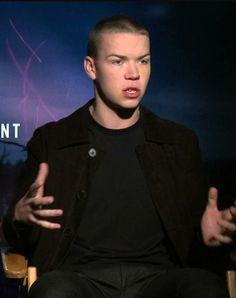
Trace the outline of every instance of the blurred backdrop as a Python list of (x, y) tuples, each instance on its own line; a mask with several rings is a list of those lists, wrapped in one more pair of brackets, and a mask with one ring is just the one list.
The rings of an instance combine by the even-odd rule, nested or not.
[[(210, 184), (218, 187), (220, 192), (220, 206), (224, 208), (236, 199), (235, 183), (236, 179), (236, 106), (235, 102), (236, 94), (236, 1), (149, 1), (144, 1), (28, 1), (0, 1), (0, 221), (15, 194), (17, 181), (26, 156), (25, 147), (35, 128), (49, 121), (54, 121), (69, 114), (82, 105), (93, 96), (92, 83), (83, 71), (83, 59), (85, 55), (87, 36), (93, 25), (103, 17), (118, 14), (126, 14), (134, 17), (145, 25), (150, 32), (152, 45), (152, 75), (143, 104), (150, 108), (160, 116), (179, 122), (190, 127), (198, 134), (202, 152), (205, 170)], [(0, 296), (6, 298), (18, 297), (16, 284), (4, 278), (0, 263)], [(18, 125), (18, 135), (16, 138), (14, 125)], [(6, 245), (0, 235), (0, 246)]]
[[(82, 105), (93, 96), (92, 83), (83, 71), (83, 60), (85, 53), (87, 36), (93, 25), (103, 17), (118, 14), (125, 14), (135, 17), (150, 31), (152, 46), (152, 75), (143, 104), (150, 108), (161, 117), (170, 119), (191, 127), (198, 134), (203, 156), (204, 164), (210, 182), (219, 188), (223, 204), (227, 204), (236, 198), (234, 186), (236, 175), (236, 106), (235, 102), (236, 92), (236, 77), (235, 73), (236, 59), (236, 3), (232, 1), (118, 1), (55, 1), (51, 2), (17, 1), (1, 1), (0, 6), (0, 116), (1, 131), (9, 124), (9, 139), (1, 134), (0, 141), (0, 221), (10, 201), (14, 195), (16, 182), (23, 162), (26, 156), (24, 146), (31, 136), (35, 128), (49, 121), (54, 121), (69, 114)], [(13, 123), (20, 124), (18, 138), (14, 136)]]

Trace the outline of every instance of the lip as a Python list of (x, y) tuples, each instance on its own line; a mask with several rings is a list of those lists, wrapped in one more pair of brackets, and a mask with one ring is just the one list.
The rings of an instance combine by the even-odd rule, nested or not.
[(140, 96), (141, 92), (141, 90), (139, 88), (135, 87), (128, 87), (124, 89), (123, 88), (122, 92), (124, 96), (124, 97), (129, 98), (136, 98)]

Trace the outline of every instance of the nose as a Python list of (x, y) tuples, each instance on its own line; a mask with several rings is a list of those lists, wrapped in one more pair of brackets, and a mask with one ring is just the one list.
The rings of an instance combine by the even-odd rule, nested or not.
[(137, 63), (129, 63), (127, 66), (125, 73), (125, 79), (130, 80), (136, 80), (140, 78), (139, 70), (137, 65), (135, 64)]

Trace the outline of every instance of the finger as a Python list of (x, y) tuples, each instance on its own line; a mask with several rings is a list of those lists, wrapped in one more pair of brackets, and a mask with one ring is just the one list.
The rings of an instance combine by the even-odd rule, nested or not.
[(25, 196), (27, 199), (33, 197), (37, 196), (39, 190), (42, 186), (37, 184), (34, 182), (30, 187)]
[(220, 235), (217, 235), (214, 237), (216, 241), (220, 242), (222, 244), (229, 244), (233, 242), (232, 238), (231, 237), (227, 235), (223, 235), (219, 234)]
[(45, 183), (48, 175), (49, 169), (48, 164), (46, 163), (40, 163), (39, 168), (39, 170), (36, 178), (33, 184), (31, 185), (29, 190), (27, 194), (27, 197), (42, 196), (43, 196), (44, 186)]
[(45, 205), (49, 205), (53, 203), (54, 201), (54, 197), (52, 196), (45, 196), (43, 197), (37, 197), (28, 199), (27, 203), (34, 209), (38, 209), (42, 206)]
[(63, 210), (61, 209), (43, 209), (45, 210), (39, 209), (37, 209), (32, 211), (34, 215), (42, 217), (58, 217), (62, 215), (63, 214)]
[(232, 217), (232, 220), (236, 220), (236, 207), (235, 206), (231, 206), (230, 208), (229, 206), (229, 211)]
[(39, 168), (38, 174), (37, 177), (35, 181), (38, 185), (44, 185), (46, 181), (48, 175), (49, 169), (48, 164), (46, 163), (40, 163)]
[(61, 227), (62, 226), (58, 223), (50, 222), (45, 220), (37, 219), (32, 213), (29, 217), (30, 222), (43, 228), (50, 229), (60, 229)]
[(234, 233), (232, 232), (236, 232), (236, 225), (233, 223), (229, 221), (220, 219), (218, 221), (218, 225), (225, 230), (225, 233), (229, 232)]
[(222, 218), (225, 220), (230, 221), (236, 223), (236, 207), (232, 206), (230, 207), (229, 208), (222, 211), (221, 210)]
[(212, 208), (213, 206), (213, 208), (217, 208), (218, 192), (218, 191), (215, 187), (211, 187), (209, 190), (208, 195), (208, 207)]

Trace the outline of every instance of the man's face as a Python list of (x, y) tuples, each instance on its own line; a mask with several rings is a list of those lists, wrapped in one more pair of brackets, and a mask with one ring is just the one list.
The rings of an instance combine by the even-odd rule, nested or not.
[(150, 76), (150, 51), (149, 38), (145, 35), (129, 33), (102, 33), (101, 42), (98, 49), (97, 57), (93, 60), (94, 66), (95, 94), (97, 100), (102, 100), (109, 105), (119, 109), (132, 109), (138, 106), (145, 92)]

